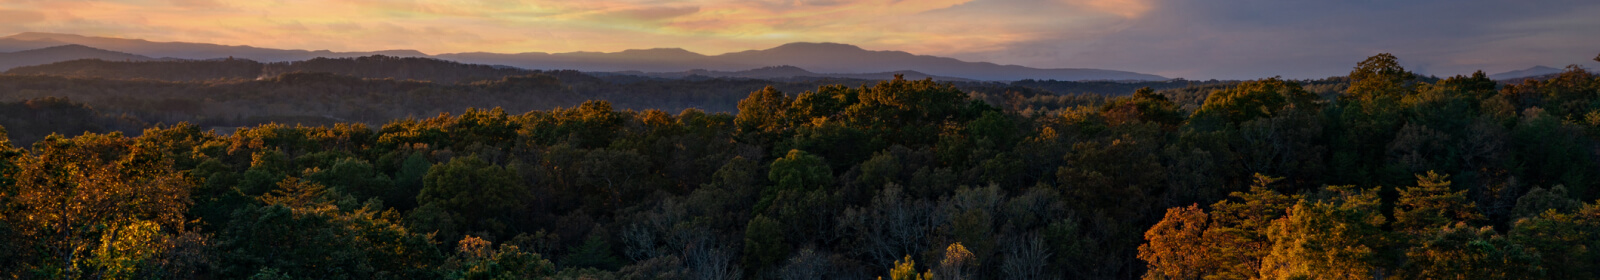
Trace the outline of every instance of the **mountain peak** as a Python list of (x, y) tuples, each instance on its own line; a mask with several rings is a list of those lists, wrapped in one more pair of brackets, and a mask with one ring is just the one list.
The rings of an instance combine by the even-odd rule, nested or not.
[(1524, 69), (1511, 71), (1489, 75), (1489, 78), (1496, 80), (1503, 80), (1553, 74), (1562, 72), (1562, 69), (1561, 69), (1540, 65)]
[(43, 48), (38, 50), (102, 50), (95, 48), (79, 44), (64, 44), (66, 45), (61, 45)]
[(652, 48), (648, 49), (630, 49), (619, 52), (620, 54), (637, 55), (675, 56), (702, 56), (701, 54), (692, 52), (681, 48)]
[(151, 60), (151, 58), (144, 56), (95, 48), (77, 44), (66, 44), (42, 48), (6, 53), (0, 53), (0, 71), (22, 66), (39, 65), (79, 59), (100, 59), (110, 61), (138, 61)]
[(1523, 70), (1524, 71), (1559, 71), (1562, 69), (1539, 65)]
[(866, 51), (856, 45), (826, 42), (794, 42), (785, 44), (767, 50), (770, 51), (796, 51), (819, 52), (856, 51)]
[(384, 55), (400, 57), (429, 57), (429, 55), (425, 53), (416, 50), (402, 49), (398, 49), (394, 50), (387, 50), (375, 51), (371, 53), (380, 55)]
[[(466, 63), (509, 65), (529, 69), (571, 69), (583, 71), (620, 71), (675, 72), (687, 69), (707, 69), (711, 71), (752, 72), (763, 75), (812, 76), (816, 73), (876, 75), (892, 71), (910, 70), (930, 76), (993, 81), (1030, 79), (1083, 80), (1165, 80), (1160, 76), (1121, 71), (1090, 69), (1043, 69), (1012, 65), (1000, 65), (984, 62), (967, 62), (953, 58), (914, 54), (896, 50), (867, 50), (855, 45), (827, 42), (792, 42), (765, 49), (740, 51), (713, 55), (705, 55), (678, 48), (633, 49), (616, 52), (525, 53), (517, 54), (469, 53), (431, 55), (413, 50), (398, 50), (351, 52), (292, 50), (186, 42), (153, 42), (140, 39), (127, 39), (38, 32), (24, 32), (0, 38), (0, 52), (15, 52), (69, 44), (82, 45), (63, 49), (87, 50), (93, 48), (121, 55), (108, 57), (119, 60), (132, 56), (189, 59), (206, 59), (230, 57), (266, 62), (300, 61), (321, 57), (357, 57), (378, 54), (399, 57), (427, 57), (453, 60)], [(53, 60), (35, 59), (36, 63), (47, 63), (96, 56), (80, 55), (62, 55)], [(752, 69), (771, 65), (788, 65), (779, 67)]]
[(20, 51), (15, 53), (88, 53), (111, 54), (133, 56), (137, 56), (137, 55), (125, 53), (91, 47), (79, 44), (66, 44), (64, 45), (60, 45), (36, 49)]

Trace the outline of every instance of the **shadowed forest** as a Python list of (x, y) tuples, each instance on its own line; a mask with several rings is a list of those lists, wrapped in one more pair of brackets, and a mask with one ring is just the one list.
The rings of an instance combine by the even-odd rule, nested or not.
[[(337, 123), (364, 123), (376, 128), (397, 119), (433, 117), (443, 113), (461, 114), (468, 108), (502, 108), (511, 113), (576, 107), (589, 100), (606, 100), (618, 109), (656, 109), (671, 113), (693, 108), (711, 113), (736, 112), (739, 99), (769, 86), (791, 95), (829, 85), (868, 86), (878, 81), (798, 77), (782, 80), (735, 79), (700, 77), (665, 79), (603, 73), (582, 73), (575, 71), (538, 71), (465, 64), (434, 59), (371, 56), (281, 63), (262, 63), (242, 60), (116, 62), (91, 59), (15, 68), (0, 77), (0, 100), (14, 107), (0, 119), (0, 124), (10, 129), (12, 140), (26, 145), (53, 133), (76, 136), (84, 131), (99, 132), (120, 131), (133, 135), (154, 124), (188, 122), (209, 130), (276, 123), (332, 126)], [(1103, 103), (1112, 95), (1127, 95), (1139, 88), (1174, 89), (1192, 86), (1225, 84), (1219, 81), (1097, 82), (1026, 80), (1012, 83), (968, 82), (953, 84), (975, 98), (1028, 113)], [(1204, 94), (1189, 93), (1191, 104), (1197, 107)], [(49, 118), (31, 116), (41, 114), (53, 116)]]
[(1441, 78), (1419, 76), (1401, 67), (1396, 56), (1382, 53), (1355, 64), (1348, 76), (1314, 80), (1119, 82), (1022, 81), (1006, 83), (816, 79), (659, 79), (562, 71), (538, 71), (380, 56), (266, 64), (243, 60), (130, 62), (86, 60), (12, 69), (0, 78), (0, 152), (0, 276), (27, 279), (1593, 279), (1599, 276), (1600, 227), (1600, 76), (1574, 65), (1553, 76), (1502, 83), (1478, 74)]

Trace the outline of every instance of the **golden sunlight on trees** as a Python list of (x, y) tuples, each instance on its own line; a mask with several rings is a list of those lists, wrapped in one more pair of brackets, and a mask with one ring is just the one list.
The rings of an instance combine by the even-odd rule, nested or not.
[[(1553, 75), (1506, 84), (1477, 73), (1440, 79), (1406, 72), (1392, 55), (1381, 54), (1359, 63), (1349, 76), (1324, 79), (1104, 84), (1124, 95), (1051, 95), (1060, 82), (958, 83), (897, 79), (861, 85), (779, 83), (761, 80), (633, 81), (625, 88), (582, 73), (557, 72), (455, 84), (353, 78), (323, 73), (286, 74), (257, 81), (181, 82), (0, 75), (0, 97), (23, 95), (27, 101), (1, 102), (0, 136), (0, 279), (964, 279), (1595, 279), (1600, 273), (1600, 176), (1594, 175), (1600, 162), (1600, 76), (1575, 66)], [(233, 117), (197, 118), (189, 104), (209, 113), (277, 109), (346, 119), (233, 127)], [(58, 128), (124, 130), (99, 121), (121, 119), (114, 113), (200, 122), (156, 126), (132, 138), (117, 132), (48, 136)], [(651, 88), (618, 96), (637, 100), (589, 100), (573, 90)], [(670, 113), (639, 104), (658, 102), (723, 108)], [(349, 119), (344, 110), (358, 110), (371, 119)], [(10, 142), (16, 134), (23, 129), (31, 143)], [(182, 101), (195, 96), (215, 98), (199, 104)], [(500, 109), (465, 109), (486, 104), (508, 106)], [(712, 88), (737, 95), (695, 93)]]
[[(893, 269), (890, 270), (890, 280), (930, 280), (934, 279), (932, 272), (917, 273), (915, 266), (915, 263), (908, 254), (903, 260), (895, 261)], [(877, 279), (882, 280), (882, 276)]]
[[(1586, 249), (1592, 241), (1581, 232), (1591, 220), (1566, 213), (1584, 213), (1575, 208), (1551, 209), (1539, 217), (1518, 219), (1508, 235), (1481, 224), (1485, 218), (1462, 191), (1451, 191), (1449, 176), (1430, 172), (1416, 175), (1416, 186), (1401, 188), (1391, 221), (1381, 211), (1384, 206), (1376, 190), (1337, 186), (1308, 197), (1285, 197), (1255, 185), (1253, 194), (1234, 193), (1242, 202), (1223, 201), (1211, 206), (1209, 212), (1195, 205), (1169, 209), (1165, 217), (1146, 233), (1147, 242), (1139, 247), (1139, 258), (1149, 263), (1146, 279), (1254, 279), (1258, 277), (1277, 279), (1374, 279), (1396, 277), (1411, 279), (1543, 279), (1547, 277), (1569, 278), (1590, 275), (1591, 265), (1554, 266), (1550, 263), (1593, 257)], [(1549, 192), (1526, 195), (1524, 201), (1538, 201)], [(1271, 183), (1274, 179), (1258, 175), (1259, 182)], [(1554, 248), (1563, 242), (1579, 247)]]
[(1292, 81), (1287, 81), (1277, 78), (1270, 78), (1265, 80), (1243, 82), (1234, 87), (1214, 92), (1206, 99), (1203, 106), (1194, 113), (1196, 118), (1204, 115), (1213, 114), (1218, 115), (1230, 122), (1236, 124), (1251, 120), (1276, 116), (1281, 111), (1297, 108), (1304, 109), (1310, 109), (1317, 97), (1303, 89), (1299, 83)]
[(1372, 101), (1373, 100), (1397, 100), (1408, 92), (1413, 85), (1408, 83), (1417, 76), (1399, 65), (1398, 58), (1388, 53), (1382, 53), (1368, 58), (1349, 73), (1350, 85), (1347, 91), (1357, 99)]
[(42, 261), (21, 269), (38, 274), (69, 278), (85, 277), (88, 272), (106, 270), (113, 278), (140, 278), (136, 272), (152, 272), (165, 261), (159, 258), (168, 247), (162, 240), (174, 238), (187, 230), (184, 214), (191, 202), (188, 193), (192, 182), (170, 166), (171, 160), (145, 147), (133, 145), (133, 140), (114, 133), (107, 135), (88, 135), (71, 139), (55, 137), (43, 140), (32, 153), (18, 157), (14, 183), (4, 195), (11, 212), (3, 217), (29, 248), (39, 248), (20, 258), (37, 258)]
[(973, 253), (969, 251), (959, 242), (955, 242), (946, 247), (944, 257), (940, 262), (938, 272), (939, 279), (960, 280), (970, 279), (969, 270), (978, 263)]

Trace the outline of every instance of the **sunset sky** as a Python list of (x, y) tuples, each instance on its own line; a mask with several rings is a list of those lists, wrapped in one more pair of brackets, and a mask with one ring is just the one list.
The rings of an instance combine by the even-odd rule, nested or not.
[(50, 32), (163, 41), (178, 41), (293, 49), (348, 51), (412, 49), (431, 54), (481, 51), (502, 53), (596, 51), (675, 47), (705, 54), (768, 48), (790, 42), (838, 42), (875, 50), (891, 50), (1045, 68), (1107, 68), (1195, 79), (1271, 77), (1316, 78), (1343, 74), (1363, 58), (1381, 52), (1393, 52), (1411, 69), (1427, 74), (1450, 75), (1481, 69), (1493, 73), (1543, 65), (1558, 67), (1581, 62), (1589, 67), (1600, 66), (1591, 60), (1600, 49), (1600, 1), (1373, 1), (1250, 0), (1232, 1), (1132, 0), (801, 0), (779, 1), (685, 0), (652, 1), (630, 0), (569, 1), (521, 0), (390, 1), (380, 0), (277, 0), (243, 1), (193, 0), (62, 1), (0, 0), (0, 36), (24, 32)]

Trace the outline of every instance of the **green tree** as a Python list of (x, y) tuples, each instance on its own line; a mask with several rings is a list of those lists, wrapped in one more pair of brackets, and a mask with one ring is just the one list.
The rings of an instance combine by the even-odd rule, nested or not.
[(1511, 241), (1488, 227), (1475, 228), (1463, 226), (1448, 226), (1430, 232), (1428, 237), (1406, 252), (1407, 264), (1398, 276), (1409, 279), (1544, 279), (1545, 273), (1537, 253)]
[(528, 205), (527, 201), (531, 196), (527, 188), (522, 186), (520, 178), (516, 171), (492, 164), (474, 156), (455, 158), (446, 163), (433, 166), (424, 177), (424, 186), (416, 200), (425, 207), (433, 206), (450, 213), (451, 219), (468, 232), (477, 231), (487, 231), (493, 233), (503, 233), (507, 228), (506, 216)]
[(1568, 213), (1547, 210), (1536, 217), (1523, 218), (1516, 221), (1509, 235), (1514, 242), (1538, 251), (1543, 266), (1551, 279), (1590, 279), (1600, 275), (1600, 252), (1596, 252), (1600, 245), (1600, 208), (1593, 204), (1585, 204), (1581, 209)]
[(458, 266), (457, 270), (448, 275), (448, 279), (479, 280), (535, 279), (554, 275), (556, 271), (554, 265), (537, 253), (527, 252), (514, 245), (502, 244), (497, 248), (491, 248), (492, 243), (476, 237), (468, 236), (458, 242), (457, 255), (452, 261)]
[(1476, 209), (1475, 203), (1468, 201), (1464, 191), (1452, 191), (1448, 175), (1441, 175), (1431, 171), (1424, 175), (1416, 175), (1418, 186), (1401, 189), (1399, 200), (1394, 209), (1394, 221), (1391, 225), (1395, 230), (1405, 232), (1414, 236), (1421, 236), (1458, 223), (1475, 223), (1485, 218)]
[(1584, 128), (1562, 120), (1560, 116), (1536, 108), (1523, 111), (1523, 118), (1512, 131), (1510, 144), (1511, 156), (1516, 157), (1521, 166), (1514, 170), (1531, 185), (1564, 185), (1574, 198), (1583, 199), (1592, 199), (1588, 185), (1596, 165), (1593, 158), (1588, 155), (1584, 147), (1591, 142), (1583, 134)]
[[(995, 214), (998, 208), (1003, 206), (1005, 195), (996, 184), (987, 187), (975, 188), (961, 187), (940, 206), (948, 220), (945, 230), (957, 244), (961, 244), (960, 249), (978, 259), (990, 259), (997, 250), (999, 243), (997, 229), (1001, 227)], [(982, 264), (978, 262), (968, 262), (963, 265), (977, 267)]]
[(397, 209), (408, 210), (417, 206), (416, 197), (424, 187), (424, 180), (426, 175), (431, 168), (433, 164), (424, 157), (421, 152), (413, 152), (402, 163), (398, 171), (395, 172), (394, 181), (395, 189), (387, 196), (394, 196), (391, 201), (389, 197), (385, 199), (385, 204)]
[(19, 168), (14, 160), (23, 154), (12, 146), (7, 133), (4, 127), (0, 125), (0, 191), (11, 191), (11, 186), (17, 181), (14, 179)]
[(775, 183), (778, 189), (805, 190), (824, 188), (832, 184), (833, 177), (831, 169), (821, 157), (815, 156), (799, 150), (790, 150), (787, 155), (773, 162), (768, 175), (768, 179)]
[(609, 242), (602, 235), (591, 233), (581, 245), (569, 249), (570, 253), (562, 258), (561, 263), (562, 267), (575, 268), (596, 268), (606, 270), (613, 270), (619, 267), (621, 260), (617, 259), (613, 253)]
[(802, 123), (812, 122), (818, 119), (836, 119), (842, 114), (847, 106), (860, 102), (857, 98), (858, 92), (842, 85), (821, 86), (814, 92), (805, 92), (796, 97), (791, 105), (791, 118)]
[(856, 97), (860, 101), (847, 107), (842, 120), (852, 127), (860, 129), (873, 136), (873, 150), (880, 149), (891, 143), (914, 147), (930, 145), (936, 142), (942, 126), (947, 122), (961, 123), (976, 118), (985, 110), (997, 110), (979, 101), (969, 100), (967, 93), (951, 85), (937, 83), (929, 79), (909, 81), (897, 75), (895, 79), (880, 82), (874, 86), (860, 88)]
[(1134, 121), (1159, 124), (1165, 127), (1174, 127), (1185, 119), (1185, 112), (1165, 96), (1155, 93), (1153, 89), (1146, 87), (1138, 90), (1131, 96), (1124, 98), (1120, 98), (1102, 106), (1101, 111), (1109, 123), (1113, 125), (1134, 122)]
[(772, 87), (768, 86), (761, 90), (753, 92), (749, 96), (738, 103), (739, 114), (735, 117), (734, 121), (742, 133), (753, 135), (769, 135), (761, 138), (758, 143), (766, 143), (772, 137), (783, 135), (790, 126), (786, 111), (789, 110), (792, 99)]
[(1310, 109), (1317, 97), (1303, 89), (1299, 83), (1292, 81), (1287, 81), (1277, 78), (1243, 82), (1233, 87), (1211, 93), (1195, 115), (1216, 114), (1235, 124), (1250, 120), (1275, 116), (1281, 111), (1293, 108), (1301, 108)]
[(1542, 188), (1536, 187), (1529, 191), (1521, 197), (1517, 199), (1517, 203), (1513, 211), (1513, 217), (1518, 219), (1536, 217), (1548, 211), (1552, 210), (1562, 213), (1569, 213), (1578, 209), (1583, 206), (1583, 203), (1573, 199), (1568, 195), (1564, 186), (1557, 185), (1549, 190)]
[(414, 193), (409, 195), (394, 189), (393, 181), (387, 176), (379, 173), (374, 166), (363, 160), (349, 157), (336, 160), (326, 169), (317, 169), (315, 173), (307, 174), (306, 179), (329, 187), (343, 195), (351, 196), (360, 202), (372, 198), (379, 198), (386, 202), (409, 200), (402, 197), (408, 196), (415, 197)]
[(1362, 100), (1370, 100), (1382, 98), (1388, 98), (1397, 99), (1409, 94), (1413, 89), (1410, 82), (1416, 78), (1415, 74), (1408, 71), (1399, 65), (1398, 58), (1388, 53), (1381, 53), (1368, 58), (1359, 64), (1349, 73), (1350, 86), (1347, 90), (1349, 95)]
[(331, 203), (326, 188), (313, 183), (290, 179), (283, 182), (278, 190), (259, 199), (265, 206), (250, 206), (235, 212), (233, 222), (219, 233), (217, 246), (223, 257), (220, 276), (242, 278), (270, 269), (273, 273), (298, 278), (351, 279), (400, 279), (439, 278), (437, 267), (445, 258), (429, 239), (429, 235), (412, 232), (395, 221), (398, 215), (393, 212), (382, 212), (369, 206), (344, 211)]
[(784, 157), (774, 160), (769, 169), (768, 179), (776, 185), (763, 189), (762, 198), (755, 208), (755, 212), (765, 212), (767, 207), (772, 205), (780, 192), (787, 191), (804, 192), (814, 190), (827, 190), (833, 181), (833, 174), (831, 169), (823, 158), (798, 150), (791, 150)]
[[(0, 270), (11, 271), (22, 271), (19, 251), (24, 244), (24, 240), (20, 238), (9, 223), (11, 220), (3, 217), (13, 215), (11, 198), (16, 195), (14, 187), (16, 174), (20, 171), (14, 160), (23, 154), (19, 151), (13, 148), (4, 127), (0, 125), (0, 258), (7, 261), (0, 261)], [(6, 275), (15, 278), (22, 276), (14, 272)]]
[(975, 138), (976, 141), (988, 144), (990, 149), (1010, 147), (1018, 140), (1019, 132), (1014, 121), (1007, 115), (998, 111), (984, 111), (981, 116), (967, 123), (965, 127), (969, 135)]
[(744, 254), (746, 266), (758, 271), (764, 270), (785, 259), (789, 249), (789, 245), (785, 244), (782, 225), (777, 221), (762, 215), (758, 215), (751, 219), (746, 227), (744, 237)]

